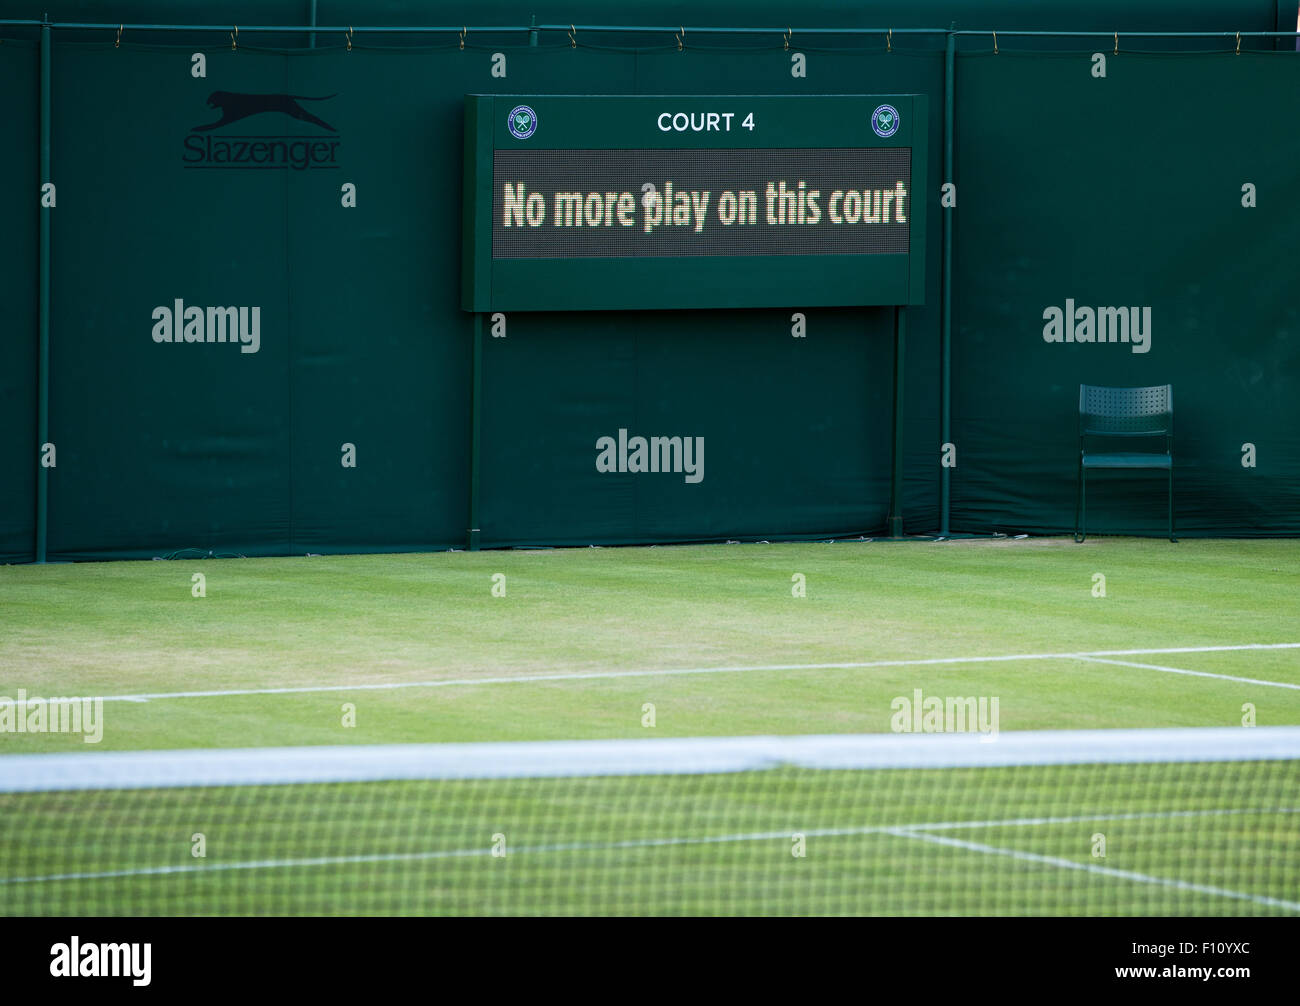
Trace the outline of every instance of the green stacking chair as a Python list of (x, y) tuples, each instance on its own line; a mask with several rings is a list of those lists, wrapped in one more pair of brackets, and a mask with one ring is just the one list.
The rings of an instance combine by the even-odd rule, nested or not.
[[(1074, 538), (1077, 543), (1086, 539), (1086, 480), (1089, 470), (1103, 469), (1144, 470), (1166, 470), (1168, 478), (1168, 534), (1171, 542), (1177, 542), (1174, 530), (1172, 441), (1173, 437), (1172, 385), (1126, 388), (1080, 385), (1079, 408), (1080, 441)], [(1164, 452), (1141, 453), (1116, 451), (1125, 444), (1112, 442), (1108, 453), (1098, 449), (1099, 441), (1111, 438), (1127, 438), (1150, 443), (1157, 438), (1164, 438)]]

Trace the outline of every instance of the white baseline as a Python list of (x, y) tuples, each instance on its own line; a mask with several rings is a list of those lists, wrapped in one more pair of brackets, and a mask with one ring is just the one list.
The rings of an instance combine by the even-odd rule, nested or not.
[(1263, 686), (1300, 690), (1300, 684), (1271, 681), (1173, 668), (1149, 664), (1129, 664), (1119, 661), (1105, 661), (1098, 658), (1123, 656), (1300, 649), (1300, 642), (1267, 644), (1247, 644), (1026, 654), (888, 660), (859, 662), (750, 665), (617, 671), (574, 672), (393, 682), (162, 692), (102, 696), (103, 701), (143, 702), (167, 699), (393, 690), (415, 688), (465, 687), (519, 683), (758, 672), (878, 668), (1053, 660), (1080, 660), (1111, 663), (1171, 673), (1215, 678)]

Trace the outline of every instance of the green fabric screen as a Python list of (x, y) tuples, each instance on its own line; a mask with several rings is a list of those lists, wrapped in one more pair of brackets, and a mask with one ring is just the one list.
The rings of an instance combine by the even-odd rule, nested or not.
[[(53, 219), (52, 433), (60, 462), (50, 475), (50, 559), (166, 556), (184, 550), (242, 555), (460, 547), (468, 527), (471, 317), (458, 310), (461, 105), (469, 90), (574, 91), (598, 82), (608, 92), (798, 90), (785, 52), (634, 54), (549, 47), (509, 49), (507, 80), (491, 79), (487, 53), (453, 51), (284, 53), (207, 48), (207, 79), (190, 77), (190, 48), (55, 43), (53, 160), (61, 198)], [(808, 337), (792, 339), (790, 311), (656, 312), (633, 317), (512, 315), (506, 340), (489, 339), (484, 359), (483, 544), (604, 543), (874, 533), (882, 529), (889, 496), (892, 321), (885, 309), (807, 311)], [(313, 105), (339, 131), (338, 169), (245, 170), (186, 168), (183, 145), (192, 128), (219, 118), (206, 99), (214, 89), (334, 97)], [(596, 437), (648, 423), (644, 433), (706, 437), (705, 482), (599, 476), (593, 463)], [(155, 309), (182, 306), (259, 306), (261, 348), (251, 354), (232, 344), (158, 344), (150, 337)], [(942, 55), (825, 53), (814, 56), (837, 91), (859, 90), (888, 70), (898, 90), (937, 90)], [(910, 315), (909, 435), (933, 443), (937, 307)], [(938, 472), (920, 449), (908, 452), (910, 519), (933, 524)], [(930, 286), (938, 290), (938, 223), (931, 239)], [(357, 208), (341, 207), (341, 183), (357, 185)], [(345, 444), (354, 445), (356, 468), (340, 464)]]
[[(520, 37), (395, 48), (319, 38), (319, 50), (286, 52), (154, 34), (176, 44), (149, 45), (56, 31), (53, 58), (53, 169), (50, 430), (59, 465), (48, 474), (50, 559), (142, 558), (187, 549), (249, 555), (464, 547), (469, 524), (473, 318), (459, 310), (462, 107), (464, 93), (926, 93), (931, 97), (930, 178), (943, 180), (944, 36), (896, 38), (893, 53), (865, 38), (792, 46), (808, 56), (808, 78), (795, 80), (779, 40), (694, 40), (681, 52), (667, 39), (637, 50), (613, 35), (575, 49), (553, 35), (531, 48)], [(1300, 320), (1296, 300), (1299, 62), (1293, 53), (1110, 55), (1105, 79), (1095, 79), (1086, 41), (1049, 54), (962, 37), (956, 64), (955, 211), (930, 201), (926, 306), (907, 310), (902, 513), (907, 533), (935, 532), (940, 525), (940, 367), (944, 212), (953, 220), (951, 529), (1061, 533), (1073, 525), (1078, 383), (1174, 385), (1178, 513), (1181, 534), (1300, 533)], [(890, 492), (893, 345), (888, 309), (807, 310), (807, 338), (791, 339), (791, 310), (553, 314), (512, 312), (503, 340), (483, 329), (479, 527), (482, 545), (600, 544), (880, 534)], [(6, 314), (0, 345), (0, 562), (33, 558), (36, 504), (38, 51), (29, 32), (0, 46), (0, 81), (11, 141), (0, 152)], [(189, 130), (220, 115), (205, 102), (214, 90), (333, 96), (303, 105), (338, 129), (336, 166), (300, 170), (188, 170), (181, 159)], [(1066, 302), (1152, 307), (1152, 349), (1043, 342), (1043, 310)], [(191, 306), (260, 306), (261, 347), (154, 343), (151, 312), (178, 299)], [(628, 435), (704, 437), (705, 479), (597, 472), (596, 439)], [(1160, 484), (1112, 477), (1089, 486), (1093, 530), (1161, 530)], [(286, 117), (262, 115), (209, 135), (312, 132)], [(1243, 17), (1243, 28), (1274, 28), (1277, 14), (1269, 3)], [(1180, 6), (1195, 26), (1220, 25), (1222, 9)], [(207, 54), (207, 78), (190, 76), (192, 52)], [(507, 78), (490, 76), (492, 51), (506, 54)], [(1242, 183), (1257, 186), (1258, 207), (1241, 207)], [(357, 186), (356, 208), (341, 206), (343, 183)], [(1242, 444), (1256, 445), (1256, 467), (1242, 467)], [(356, 468), (340, 464), (345, 443), (355, 447)]]
[(34, 556), (36, 496), (38, 381), (38, 189), (39, 98), (38, 79), (39, 51), (34, 43), (9, 41), (0, 47), (0, 94), (3, 98), (5, 143), (0, 144), (0, 218), (4, 223), (0, 252), (0, 276), (4, 277), (3, 311), (0, 315), (0, 562), (29, 562)]
[[(51, 479), (51, 558), (71, 559), (165, 554), (184, 547), (238, 554), (424, 548), (459, 543), (466, 523), (468, 319), (456, 309), (457, 223), (447, 218), (448, 192), (458, 194), (456, 100), (420, 96), (419, 79), (436, 76), (457, 98), (467, 85), (433, 56), (404, 56), (396, 64), (375, 53), (280, 54), (210, 50), (207, 80), (190, 78), (190, 50), (132, 51), (55, 47), (55, 164), (64, 198), (54, 219), (55, 303), (78, 307), (54, 315), (52, 417), (61, 460)], [(340, 138), (339, 170), (198, 170), (182, 165), (182, 142), (192, 126), (218, 118), (206, 96), (217, 89), (325, 96)], [(151, 309), (179, 298), (191, 305), (261, 306), (261, 349), (249, 355), (230, 345), (157, 345), (147, 336)], [(345, 179), (359, 189), (356, 209), (340, 207)], [(342, 467), (343, 444), (355, 447), (356, 468)], [(113, 112), (124, 105), (150, 113), (126, 117)]]
[[(964, 56), (958, 67), (957, 161), (958, 209), (955, 219), (953, 411), (958, 464), (952, 475), (954, 528), (1057, 533), (1074, 527), (1079, 384), (1126, 386), (1173, 385), (1176, 518), (1182, 535), (1300, 533), (1300, 244), (1300, 61), (1291, 54), (1110, 56), (1105, 80), (1091, 77), (1089, 57), (1004, 54)], [(1047, 344), (1043, 311), (1069, 298), (1079, 306), (1149, 305), (1153, 317), (1149, 352), (1134, 353), (1130, 344)], [(1125, 474), (1089, 479), (1090, 529), (1159, 532), (1164, 522), (1164, 478)], [(1242, 207), (1245, 183), (1256, 186), (1257, 207)], [(1243, 467), (1243, 444), (1256, 446), (1255, 467)]]

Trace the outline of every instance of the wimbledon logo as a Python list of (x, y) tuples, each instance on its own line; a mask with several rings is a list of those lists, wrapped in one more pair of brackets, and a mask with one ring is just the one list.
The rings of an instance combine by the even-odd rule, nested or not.
[(871, 123), (873, 130), (879, 137), (886, 138), (893, 136), (899, 128), (900, 120), (897, 110), (891, 105), (886, 104), (878, 107), (872, 115)]
[(537, 128), (537, 116), (533, 109), (525, 105), (520, 105), (511, 110), (508, 117), (508, 129), (514, 137), (522, 140), (530, 138), (535, 132)]

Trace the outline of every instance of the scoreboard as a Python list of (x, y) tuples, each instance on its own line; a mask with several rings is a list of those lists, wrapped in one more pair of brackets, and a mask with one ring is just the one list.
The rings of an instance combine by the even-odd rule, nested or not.
[(462, 307), (467, 311), (628, 309), (922, 304), (924, 297), (927, 108), (923, 95), (739, 96), (653, 96), (471, 95), (466, 97)]

